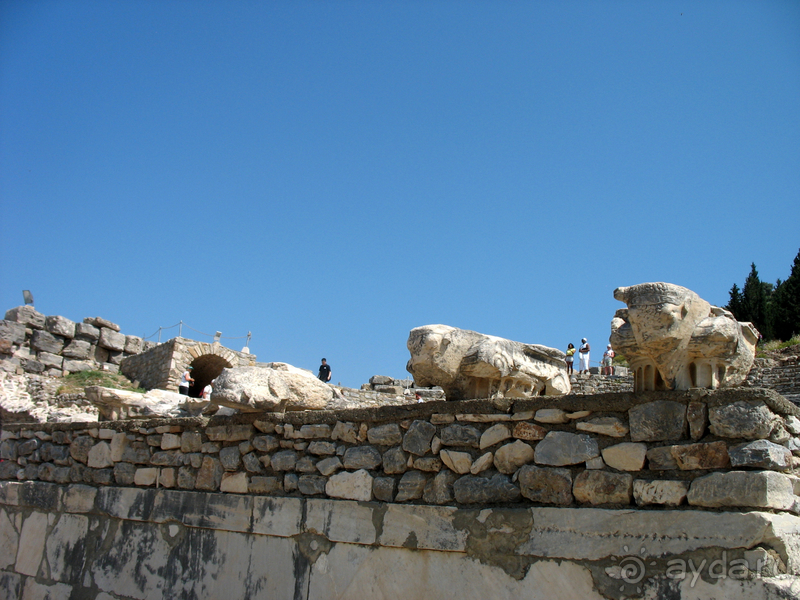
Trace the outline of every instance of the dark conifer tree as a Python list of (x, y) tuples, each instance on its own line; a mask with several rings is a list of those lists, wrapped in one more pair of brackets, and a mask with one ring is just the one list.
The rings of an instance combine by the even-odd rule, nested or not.
[(800, 250), (794, 260), (790, 276), (786, 281), (778, 283), (775, 290), (773, 301), (774, 333), (776, 337), (782, 341), (786, 341), (796, 334), (800, 334)]
[(772, 340), (772, 334), (771, 320), (769, 312), (768, 292), (772, 288), (764, 286), (759, 277), (755, 264), (751, 263), (751, 271), (745, 282), (742, 294), (742, 304), (743, 312), (747, 320), (751, 322), (759, 331), (764, 340)]

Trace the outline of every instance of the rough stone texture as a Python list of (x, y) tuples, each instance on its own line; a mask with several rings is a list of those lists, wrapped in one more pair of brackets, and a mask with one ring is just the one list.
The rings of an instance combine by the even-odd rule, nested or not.
[(557, 468), (538, 467), (531, 465), (526, 465), (520, 468), (518, 478), (522, 496), (534, 502), (547, 504), (568, 505), (573, 502), (572, 488), (573, 482), (569, 469)]
[(571, 390), (563, 352), (540, 345), (527, 344), (442, 325), (429, 325), (411, 330), (407, 345), (411, 355), (406, 369), (414, 376), (415, 384), (422, 387), (439, 386), (443, 388), (449, 400), (470, 398), (505, 397), (525, 398), (533, 396), (566, 394)]
[(502, 423), (498, 423), (484, 431), (480, 439), (479, 446), (481, 450), (483, 450), (511, 437), (511, 433), (508, 426)]
[(120, 352), (124, 351), (126, 339), (124, 335), (114, 330), (107, 327), (101, 327), (100, 332), (100, 337), (98, 343), (99, 346), (112, 351), (116, 351)]
[(776, 422), (777, 417), (763, 401), (738, 401), (727, 405), (714, 406), (709, 409), (710, 430), (713, 435), (730, 438), (763, 439), (769, 436)]
[(639, 471), (643, 469), (647, 452), (647, 448), (646, 444), (638, 443), (622, 443), (602, 449), (602, 457), (606, 465), (614, 469), (625, 471)]
[(676, 461), (678, 468), (682, 470), (715, 469), (725, 468), (730, 466), (726, 442), (719, 441), (711, 443), (703, 443), (671, 446), (671, 452)]
[(33, 329), (43, 329), (45, 325), (45, 315), (36, 311), (32, 306), (20, 306), (8, 310), (5, 314), (5, 320), (19, 323), (30, 327)]
[(401, 502), (418, 499), (422, 497), (427, 479), (424, 473), (417, 471), (408, 471), (403, 475), (398, 484), (398, 489), (395, 498), (395, 502)]
[(648, 468), (654, 471), (673, 470), (678, 469), (677, 463), (672, 453), (672, 446), (661, 446), (663, 447), (650, 448), (647, 452)]
[(678, 506), (685, 500), (689, 489), (689, 482), (683, 481), (662, 480), (654, 481), (635, 480), (633, 483), (633, 496), (637, 505), (661, 505)]
[(452, 450), (443, 449), (439, 455), (441, 460), (446, 467), (457, 474), (464, 474), (469, 473), (472, 465), (472, 458), (469, 453)]
[(611, 345), (626, 358), (635, 374), (635, 387), (637, 391), (665, 389), (687, 390), (691, 388), (706, 388), (713, 389), (738, 385), (744, 381), (753, 363), (758, 333), (751, 323), (739, 323), (729, 311), (713, 306), (688, 289), (672, 284), (658, 282), (618, 288), (613, 292), (616, 299), (627, 304), (628, 308), (617, 311), (611, 325)]
[(576, 430), (587, 432), (613, 437), (625, 437), (628, 433), (628, 427), (619, 419), (615, 417), (601, 417), (586, 421), (576, 423)]
[(268, 366), (226, 368), (216, 379), (211, 398), (212, 402), (247, 412), (322, 409), (326, 408), (332, 401), (334, 396), (332, 387), (320, 381), (311, 373), (284, 363), (268, 363)]
[(790, 450), (784, 447), (766, 440), (758, 440), (727, 448), (732, 467), (746, 467), (779, 470), (789, 469), (792, 465), (792, 454)]
[(542, 423), (551, 424), (564, 424), (569, 422), (569, 418), (563, 409), (540, 409), (535, 412), (534, 420)]
[(575, 434), (559, 431), (550, 431), (544, 439), (535, 446), (534, 459), (536, 463), (553, 466), (567, 466), (584, 462), (600, 455), (599, 449), (596, 440), (585, 434)]
[(66, 342), (65, 338), (50, 333), (42, 330), (35, 330), (31, 337), (31, 347), (40, 352), (47, 352), (53, 354), (60, 354)]
[(573, 493), (577, 502), (593, 504), (629, 504), (632, 496), (632, 483), (633, 479), (631, 475), (615, 473), (599, 470), (581, 472), (575, 479)]
[(543, 439), (547, 433), (546, 429), (537, 425), (525, 422), (519, 422), (514, 427), (512, 434), (514, 438), (529, 441), (537, 441)]
[(793, 482), (788, 476), (771, 471), (758, 471), (754, 472), (732, 471), (714, 473), (695, 479), (692, 483), (687, 497), (690, 505), (708, 507), (747, 507), (770, 508), (781, 510), (794, 510), (797, 501), (793, 491)]
[(534, 459), (534, 449), (524, 441), (517, 440), (511, 443), (506, 444), (497, 449), (494, 454), (494, 464), (498, 471), (507, 474), (512, 474), (520, 467), (530, 462)]
[(510, 482), (507, 476), (498, 473), (490, 478), (470, 475), (466, 475), (458, 479), (453, 485), (454, 494), (457, 502), (463, 504), (468, 504), (492, 502), (512, 502), (518, 500), (521, 494), (520, 490), (517, 486)]
[(708, 408), (706, 404), (701, 402), (690, 402), (687, 407), (687, 419), (689, 426), (690, 436), (692, 440), (696, 441), (702, 438), (705, 433), (708, 422)]
[(401, 447), (397, 446), (384, 452), (382, 457), (383, 471), (388, 474), (399, 474), (403, 473), (407, 470), (408, 456), (403, 451)]
[(369, 443), (376, 445), (392, 446), (400, 444), (403, 440), (403, 436), (397, 423), (391, 423), (375, 427), (369, 429), (367, 434)]
[(415, 420), (411, 424), (403, 439), (402, 447), (406, 451), (419, 456), (426, 454), (431, 448), (431, 442), (436, 432), (436, 427), (427, 421), (419, 420)]
[(72, 339), (63, 349), (61, 354), (65, 357), (82, 360), (90, 358), (91, 352), (93, 347), (88, 341), (76, 340)]
[(457, 478), (456, 474), (450, 471), (442, 471), (435, 476), (426, 483), (423, 494), (424, 501), (430, 504), (442, 505), (453, 501), (454, 496), (453, 493), (453, 484)]
[(95, 386), (90, 386), (85, 389), (88, 401), (96, 407), (104, 419), (111, 420), (142, 418), (150, 418), (159, 416), (170, 417), (180, 417), (189, 416), (192, 412), (186, 408), (191, 402), (187, 397), (177, 393), (164, 390), (151, 390), (145, 393)]
[(382, 457), (379, 451), (375, 448), (371, 446), (360, 446), (348, 448), (344, 455), (343, 460), (344, 468), (352, 470), (365, 469), (369, 470), (374, 469), (382, 463)]
[(447, 446), (467, 446), (476, 448), (480, 448), (481, 431), (475, 427), (471, 425), (452, 424), (441, 430), (440, 436), (442, 445)]
[(685, 434), (687, 422), (686, 417), (686, 405), (677, 402), (662, 400), (644, 404), (634, 407), (629, 410), (630, 441), (664, 441), (681, 439)]
[(60, 316), (47, 316), (45, 320), (45, 329), (52, 334), (71, 339), (75, 337), (75, 322)]

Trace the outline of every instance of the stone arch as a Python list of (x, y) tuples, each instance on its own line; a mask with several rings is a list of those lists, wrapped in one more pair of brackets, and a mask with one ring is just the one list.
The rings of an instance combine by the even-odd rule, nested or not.
[(190, 388), (189, 395), (193, 397), (200, 397), (203, 389), (207, 385), (221, 373), (224, 368), (230, 368), (238, 363), (238, 357), (234, 352), (218, 344), (210, 344), (199, 342), (187, 350), (191, 358), (192, 376), (195, 380)]

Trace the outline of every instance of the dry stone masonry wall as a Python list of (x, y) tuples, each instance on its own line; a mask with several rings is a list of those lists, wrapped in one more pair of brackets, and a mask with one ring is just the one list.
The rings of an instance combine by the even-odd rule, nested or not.
[(24, 373), (39, 374), (58, 377), (65, 373), (99, 369), (118, 373), (120, 364), (125, 357), (137, 354), (155, 345), (139, 337), (122, 334), (118, 325), (99, 317), (87, 318), (78, 323), (61, 316), (46, 316), (29, 306), (22, 306), (8, 310), (0, 324), (0, 370), (18, 374)]
[(755, 389), (706, 393), (575, 396), (549, 400), (439, 402), (364, 410), (324, 411), (146, 422), (121, 421), (92, 424), (13, 424), (5, 427), (0, 445), (0, 478), (8, 480), (37, 480), (61, 483), (171, 488), (249, 494), (285, 495), (448, 505), (468, 505), (490, 503), (565, 506), (684, 506), (690, 508), (761, 508), (796, 513), (800, 508), (796, 494), (799, 480), (792, 474), (800, 461), (800, 410), (772, 391)]

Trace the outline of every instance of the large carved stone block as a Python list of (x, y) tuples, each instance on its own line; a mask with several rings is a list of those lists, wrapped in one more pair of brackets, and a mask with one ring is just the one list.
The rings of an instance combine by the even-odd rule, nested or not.
[(687, 288), (672, 284), (659, 282), (616, 288), (613, 297), (627, 304), (629, 308), (617, 310), (611, 325), (611, 344), (618, 353), (626, 357), (634, 373), (635, 391), (701, 388), (714, 389), (739, 385), (744, 381), (753, 363), (758, 333), (751, 323), (738, 323), (730, 311), (711, 305)]
[(430, 325), (416, 328), (410, 332), (407, 346), (411, 355), (406, 369), (413, 375), (416, 385), (422, 387), (439, 386), (443, 388), (449, 400), (496, 397), (524, 398), (533, 396), (568, 394), (571, 388), (566, 372), (565, 356), (563, 352), (540, 345), (528, 344), (443, 325)]

